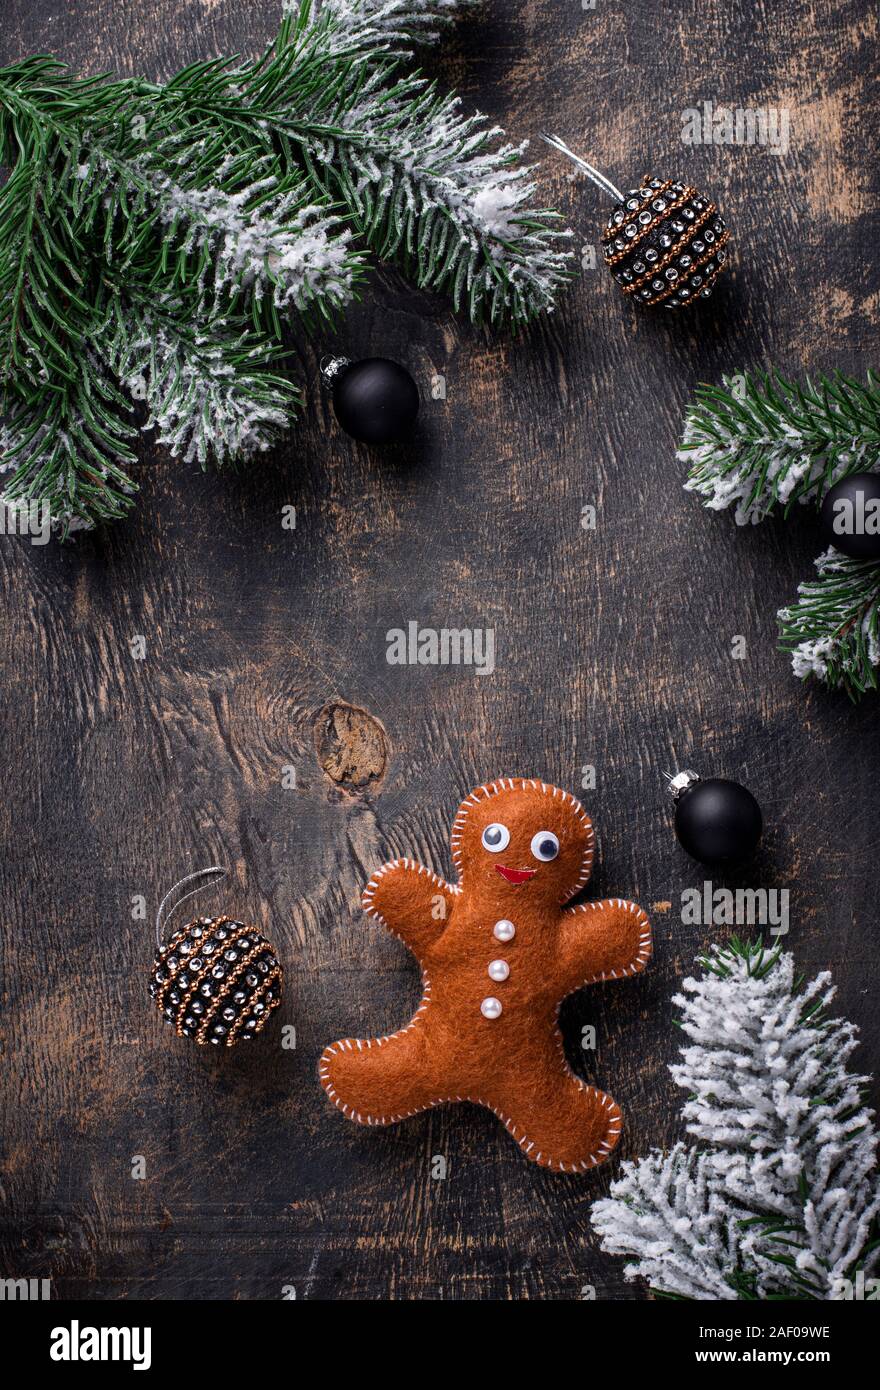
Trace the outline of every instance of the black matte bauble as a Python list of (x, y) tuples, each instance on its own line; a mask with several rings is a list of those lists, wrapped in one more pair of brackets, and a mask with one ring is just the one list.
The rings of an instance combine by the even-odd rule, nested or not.
[(843, 478), (828, 491), (822, 503), (820, 525), (824, 542), (852, 559), (880, 560), (880, 473), (862, 472)]
[(754, 851), (760, 839), (763, 823), (761, 810), (753, 794), (736, 782), (720, 778), (710, 778), (697, 782), (680, 796), (677, 802), (675, 816), (675, 831), (680, 844), (693, 858), (705, 863), (737, 862), (748, 858)]
[(409, 372), (397, 363), (385, 358), (370, 358), (346, 365), (335, 380), (333, 388), (334, 409), (340, 425), (352, 438), (370, 445), (381, 445), (397, 440), (411, 431), (415, 423), (419, 407), (419, 394), (415, 382)]

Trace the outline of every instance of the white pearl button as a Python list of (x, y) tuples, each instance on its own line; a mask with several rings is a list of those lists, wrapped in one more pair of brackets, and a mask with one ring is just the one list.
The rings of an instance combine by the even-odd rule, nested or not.
[(480, 1007), (482, 1015), (488, 1019), (494, 1019), (500, 1016), (502, 1009), (502, 1004), (496, 997), (488, 997), (483, 999)]
[(500, 982), (506, 980), (511, 972), (508, 963), (502, 959), (496, 959), (491, 962), (488, 967), (488, 976), (495, 981)]
[(515, 935), (515, 927), (513, 923), (506, 919), (497, 921), (493, 929), (493, 934), (498, 941), (506, 942), (512, 940)]

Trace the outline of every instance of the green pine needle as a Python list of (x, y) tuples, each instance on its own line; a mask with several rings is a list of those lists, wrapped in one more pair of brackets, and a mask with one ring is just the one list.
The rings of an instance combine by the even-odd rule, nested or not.
[(723, 387), (701, 385), (687, 413), (678, 458), (690, 466), (686, 489), (697, 493), (708, 508), (719, 511), (734, 505), (737, 524), (758, 522), (780, 505), (787, 512), (796, 501), (819, 504), (830, 486), (850, 473), (880, 469), (880, 380), (869, 370), (865, 384), (841, 374), (797, 384), (773, 372), (725, 376)]
[[(723, 387), (701, 386), (686, 414), (684, 436), (677, 456), (690, 466), (685, 488), (698, 494), (707, 508), (721, 510), (733, 506), (738, 524), (756, 523), (779, 507), (787, 515), (796, 501), (819, 507), (831, 485), (856, 472), (880, 471), (880, 379), (869, 370), (864, 384), (841, 374), (797, 384), (774, 372), (725, 376)], [(877, 687), (880, 662), (880, 563), (850, 560), (832, 548), (816, 560), (817, 578), (800, 586), (796, 605), (779, 610), (780, 648), (790, 654), (796, 677), (818, 679), (831, 689), (842, 689), (854, 700)]]
[(138, 79), (78, 78), (54, 58), (33, 57), (0, 70), (0, 163), (11, 171), (0, 189), (0, 470), (8, 473), (4, 499), (13, 506), (46, 505), (63, 533), (122, 516), (132, 503), (135, 426), (126, 393), (144, 402), (160, 442), (185, 460), (245, 458), (270, 446), (301, 403), (301, 391), (283, 375), (286, 326), (292, 314), (315, 332), (327, 327), (355, 295), (372, 255), (396, 263), (420, 287), (444, 293), (474, 321), (515, 328), (550, 310), (572, 269), (555, 213), (531, 207), (533, 185), (513, 146), (497, 146), (498, 132), (398, 64), (415, 41), (433, 38), (464, 0), (333, 0), (318, 9), (302, 0), (289, 6), (273, 44), (253, 63), (225, 57), (191, 64), (162, 86)]
[(847, 558), (832, 548), (816, 560), (817, 579), (799, 585), (797, 605), (779, 610), (780, 646), (791, 654), (794, 673), (801, 678), (815, 677), (832, 688), (841, 688), (854, 700), (878, 686), (878, 666), (880, 662), (880, 563)]

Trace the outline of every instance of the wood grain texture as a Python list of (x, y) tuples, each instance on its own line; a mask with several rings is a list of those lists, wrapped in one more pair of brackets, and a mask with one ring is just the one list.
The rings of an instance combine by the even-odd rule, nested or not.
[[(616, 1163), (582, 1180), (535, 1170), (489, 1115), (470, 1107), (438, 1110), (387, 1131), (359, 1130), (325, 1103), (314, 1069), (328, 1040), (398, 1027), (419, 995), (414, 960), (359, 912), (360, 887), (383, 858), (407, 853), (449, 874), (448, 829), (461, 792), (496, 774), (538, 774), (584, 797), (601, 841), (592, 891), (654, 903), (655, 961), (638, 980), (586, 990), (568, 1001), (562, 1019), (572, 1064), (614, 1094), (625, 1112), (622, 1158), (677, 1139), (680, 1098), (666, 1069), (677, 1048), (671, 997), (696, 952), (726, 931), (680, 924), (680, 893), (705, 876), (676, 846), (660, 773), (678, 763), (743, 779), (762, 800), (768, 828), (758, 860), (737, 883), (791, 888), (791, 945), (803, 970), (833, 969), (840, 1009), (863, 1028), (862, 1070), (880, 1066), (880, 1021), (876, 1010), (877, 708), (799, 685), (775, 647), (775, 612), (810, 573), (819, 542), (809, 517), (742, 531), (682, 492), (674, 451), (695, 382), (771, 361), (792, 373), (877, 366), (876, 11), (872, 4), (689, 0), (668, 13), (644, 0), (491, 0), (424, 63), (520, 138), (553, 128), (624, 185), (647, 170), (687, 179), (716, 196), (735, 234), (734, 273), (693, 315), (638, 315), (601, 269), (585, 272), (557, 315), (517, 342), (486, 338), (385, 271), (329, 344), (301, 341), (292, 367), (309, 391), (309, 408), (282, 448), (247, 472), (199, 473), (143, 442), (138, 508), (127, 522), (63, 548), (0, 545), (4, 693), (2, 1072), (5, 1109), (1, 1218), (4, 1274), (51, 1277), (56, 1298), (280, 1298), (290, 1284), (301, 1298), (573, 1299), (590, 1283), (604, 1299), (645, 1298), (594, 1242), (588, 1203), (607, 1191)], [(146, 990), (152, 925), (131, 915), (195, 866), (229, 863), (232, 879), (199, 907), (250, 919), (276, 943), (286, 971), (281, 1023), (296, 1026), (296, 1050), (282, 1049), (280, 1024), (242, 1056), (195, 1049), (158, 1027)], [(254, 52), (273, 31), (275, 0), (2, 0), (0, 62), (48, 48), (80, 68), (166, 75), (187, 61), (225, 51)], [(404, 360), (421, 382), (424, 404), (415, 445), (381, 457), (342, 436), (318, 385), (318, 359), (326, 350)], [(791, 150), (681, 144), (681, 111), (700, 101), (790, 109)], [(412, 620), (428, 626), (496, 628), (497, 670), (387, 665), (385, 632)], [(580, 243), (596, 242), (606, 213), (599, 194), (547, 154), (538, 175), (547, 197), (564, 206)], [(584, 1023), (599, 1031), (595, 1056), (578, 1047)], [(430, 399), (431, 373), (446, 375), (448, 400)], [(583, 765), (596, 765), (598, 789), (580, 793)], [(583, 505), (598, 506), (597, 531), (581, 529)], [(297, 530), (282, 529), (281, 508), (296, 505)], [(131, 1179), (133, 1155), (145, 1156), (146, 1180)], [(430, 1177), (436, 1154), (449, 1163), (445, 1181)], [(132, 659), (131, 638), (146, 637), (146, 660)], [(746, 659), (730, 656), (734, 636), (746, 637)]]

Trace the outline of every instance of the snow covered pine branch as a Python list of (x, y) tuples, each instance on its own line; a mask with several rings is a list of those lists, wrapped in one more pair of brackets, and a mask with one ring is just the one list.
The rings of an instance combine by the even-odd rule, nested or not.
[(778, 611), (781, 634), (780, 647), (790, 652), (795, 675), (802, 678), (814, 676), (832, 687), (840, 686), (854, 697), (878, 685), (877, 671), (880, 666), (880, 566), (875, 562), (848, 558), (831, 547), (815, 561), (817, 579), (799, 585), (797, 604)]
[[(346, 205), (356, 232), (381, 259), (397, 262), (418, 287), (449, 294), (456, 308), (465, 307), (472, 321), (517, 326), (553, 309), (558, 292), (572, 276), (572, 255), (559, 244), (570, 236), (554, 211), (532, 206), (536, 187), (529, 168), (518, 163), (529, 142), (499, 144), (502, 128), (489, 126), (482, 115), (462, 115), (458, 98), (440, 95), (436, 85), (420, 77), (406, 76), (387, 58), (400, 56), (417, 41), (434, 41), (455, 10), (471, 7), (480, 0), (327, 0), (318, 10), (310, 11), (312, 30), (335, 55), (354, 64), (346, 76), (344, 101), (332, 87), (300, 113), (315, 122), (323, 118), (322, 131), (301, 136), (309, 173), (327, 197)], [(289, 9), (303, 17), (303, 7), (294, 0)]]
[[(456, 13), (480, 4), (482, 0), (323, 0), (313, 5), (312, 16), (316, 20), (322, 15), (332, 20), (331, 44), (339, 50), (384, 53), (395, 56), (408, 56), (416, 43), (436, 43), (441, 36), (441, 31), (452, 22)], [(301, 9), (301, 0), (283, 0), (283, 15), (295, 17)]]
[(475, 320), (514, 328), (549, 310), (573, 269), (556, 213), (532, 206), (534, 181), (518, 160), (523, 148), (497, 143), (500, 133), (400, 65), (417, 42), (436, 40), (455, 12), (476, 0), (299, 0), (289, 5), (276, 40), (260, 59), (246, 65), (222, 59), (193, 64), (163, 86), (135, 79), (80, 81), (53, 58), (31, 58), (0, 70), (0, 161), (12, 169), (0, 192), (0, 471), (8, 474), (2, 500), (17, 510), (46, 505), (63, 533), (125, 515), (137, 490), (132, 474), (137, 427), (129, 397), (143, 401), (160, 442), (186, 461), (250, 459), (272, 445), (301, 401), (300, 389), (280, 372), (290, 316), (322, 326), (347, 304), (366, 271), (369, 253), (398, 264), (418, 286), (446, 293)]
[(880, 381), (869, 371), (866, 384), (840, 375), (802, 383), (788, 381), (777, 373), (742, 373), (724, 377), (722, 387), (702, 385), (687, 411), (682, 442), (677, 457), (690, 467), (685, 489), (697, 493), (708, 508), (719, 511), (734, 505), (738, 525), (761, 522), (776, 506), (819, 500), (831, 485), (850, 473), (880, 468)]
[[(863, 471), (880, 471), (880, 380), (869, 370), (865, 384), (840, 374), (802, 383), (788, 381), (776, 373), (740, 374), (724, 378), (721, 387), (702, 385), (686, 414), (683, 439), (677, 457), (690, 467), (685, 489), (696, 493), (710, 510), (733, 508), (738, 525), (758, 523), (779, 507), (787, 514), (795, 502), (819, 506), (829, 489), (843, 478)], [(880, 663), (880, 565), (848, 559), (833, 549), (816, 560), (817, 578), (799, 587), (797, 604), (778, 611), (782, 648), (791, 654), (793, 672), (800, 678), (814, 677), (832, 688), (843, 688), (853, 699), (877, 686)]]
[(853, 1024), (824, 1015), (835, 993), (826, 971), (805, 985), (795, 977), (793, 956), (734, 939), (702, 959), (703, 977), (686, 979), (674, 1002), (682, 1009), (682, 1027), (689, 1040), (671, 1074), (689, 1097), (682, 1108), (687, 1131), (696, 1141), (625, 1164), (608, 1197), (593, 1204), (591, 1218), (606, 1251), (630, 1256), (626, 1278), (644, 1277), (657, 1294), (696, 1300), (773, 1299), (840, 1300), (877, 1274), (880, 1261), (880, 1188), (873, 1112), (863, 1106), (864, 1077), (849, 1073), (847, 1063), (858, 1042)]

